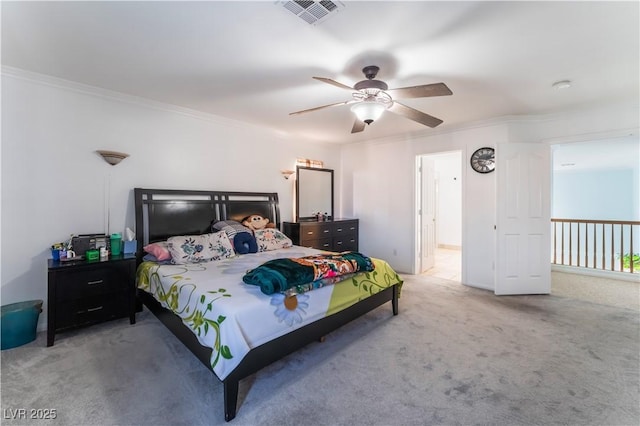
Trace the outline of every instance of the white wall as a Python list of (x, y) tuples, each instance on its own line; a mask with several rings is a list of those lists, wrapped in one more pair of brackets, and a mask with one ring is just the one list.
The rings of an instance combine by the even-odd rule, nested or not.
[(593, 170), (559, 171), (554, 172), (553, 187), (553, 217), (558, 218), (588, 219), (599, 220), (620, 220), (624, 221), (637, 220), (640, 213), (635, 209), (637, 201), (637, 194), (633, 192), (634, 182), (634, 170), (629, 168), (624, 170)]
[(482, 175), (469, 170), (466, 159), (475, 149), (485, 146), (495, 147), (497, 143), (506, 141), (506, 129), (503, 123), (447, 133), (443, 133), (411, 139), (399, 139), (379, 140), (350, 145), (343, 147), (342, 170), (343, 187), (345, 192), (343, 206), (346, 216), (360, 217), (360, 250), (372, 256), (384, 258), (400, 272), (412, 273), (416, 270), (415, 247), (415, 156), (457, 150), (462, 152), (460, 169), (463, 188), (463, 215), (462, 220), (464, 255), (462, 275), (464, 282), (465, 272), (472, 278), (471, 283), (478, 286), (493, 288), (493, 262), (495, 202), (495, 181), (493, 173)]
[(627, 134), (630, 130), (637, 132), (640, 125), (638, 103), (605, 105), (542, 116), (528, 117), (506, 117), (464, 128), (435, 130), (412, 138), (383, 139), (349, 145), (343, 147), (341, 192), (343, 215), (361, 218), (360, 238), (362, 251), (374, 256), (386, 259), (400, 272), (412, 273), (416, 271), (415, 240), (415, 159), (417, 155), (462, 150), (462, 240), (463, 250), (462, 283), (493, 290), (494, 286), (496, 204), (495, 177), (500, 171), (484, 175), (472, 172), (468, 164), (468, 158), (475, 149), (485, 146), (496, 147), (500, 143), (564, 143), (583, 140), (590, 140), (599, 135)]
[[(190, 189), (213, 189), (279, 192), (283, 221), (292, 219), (293, 180), (283, 180), (279, 170), (293, 168), (296, 156), (323, 160), (328, 168), (336, 168), (336, 216), (361, 218), (360, 249), (369, 255), (386, 259), (400, 272), (413, 272), (415, 268), (415, 157), (419, 155), (461, 150), (462, 207), (463, 283), (493, 290), (495, 253), (495, 175), (500, 171), (484, 175), (472, 172), (468, 166), (468, 157), (476, 148), (510, 142), (564, 143), (579, 140), (591, 140), (595, 135), (620, 133), (640, 127), (638, 105), (605, 106), (551, 116), (507, 118), (464, 128), (427, 131), (422, 136), (371, 141), (343, 146), (340, 153), (335, 146), (292, 140), (263, 129), (46, 78), (2, 70), (2, 125), (1, 290), (2, 304), (31, 299), (46, 299), (46, 260), (49, 256), (48, 246), (75, 233), (105, 232), (106, 188), (110, 180), (111, 231), (116, 232), (134, 224), (132, 188), (139, 186)], [(96, 148), (128, 152), (131, 156), (116, 167), (108, 166), (95, 152)]]
[[(2, 82), (2, 121), (1, 292), (2, 304), (34, 299), (46, 300), (47, 276), (46, 262), (51, 244), (69, 238), (70, 234), (106, 232), (106, 200), (110, 199), (110, 232), (122, 232), (126, 226), (134, 228), (133, 187), (279, 192), (282, 221), (292, 220), (294, 179), (285, 180), (279, 170), (294, 168), (296, 156), (323, 160), (327, 168), (339, 168), (339, 153), (334, 146), (284, 138), (270, 131), (215, 117), (207, 116), (45, 77), (3, 69)], [(110, 166), (95, 153), (98, 148), (125, 152), (131, 155), (116, 166)], [(40, 328), (44, 327), (46, 311), (40, 317)], [(106, 192), (110, 180), (110, 198)]]
[(552, 145), (552, 150), (554, 167), (552, 217), (561, 218), (636, 221), (640, 220), (640, 137), (636, 134), (621, 137), (600, 139), (592, 141)]

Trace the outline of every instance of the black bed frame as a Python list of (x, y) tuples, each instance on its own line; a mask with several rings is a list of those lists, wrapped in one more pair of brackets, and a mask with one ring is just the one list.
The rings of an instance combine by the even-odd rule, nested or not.
[[(270, 219), (280, 228), (278, 193), (203, 191), (148, 189), (134, 188), (136, 226), (136, 236), (139, 248), (138, 257), (139, 262), (143, 255), (142, 247), (151, 242), (162, 241), (173, 235), (195, 235), (209, 232), (211, 220), (239, 220), (252, 214), (259, 214)], [(255, 373), (264, 367), (313, 342), (319, 340), (332, 331), (372, 310), (388, 301), (392, 302), (393, 316), (398, 314), (399, 285), (394, 285), (365, 299), (346, 309), (321, 319), (252, 349), (235, 369), (223, 380), (225, 413), (225, 420), (230, 422), (236, 415), (239, 381)], [(211, 349), (201, 345), (192, 331), (184, 325), (180, 317), (165, 309), (149, 293), (139, 290), (138, 297), (171, 332), (210, 370)]]

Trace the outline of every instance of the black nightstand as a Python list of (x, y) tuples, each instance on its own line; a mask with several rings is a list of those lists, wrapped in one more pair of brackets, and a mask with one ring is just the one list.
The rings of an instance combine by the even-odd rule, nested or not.
[(53, 346), (56, 332), (76, 327), (129, 316), (131, 325), (135, 323), (136, 302), (135, 289), (136, 254), (115, 256), (103, 260), (89, 261), (84, 260), (72, 261), (60, 261), (48, 260), (48, 305), (47, 346)]

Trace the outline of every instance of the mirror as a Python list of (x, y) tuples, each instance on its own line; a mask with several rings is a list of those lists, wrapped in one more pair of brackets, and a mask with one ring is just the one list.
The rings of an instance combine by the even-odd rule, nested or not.
[(334, 171), (330, 169), (317, 168), (297, 166), (296, 171), (296, 216), (298, 221), (309, 220), (316, 220), (315, 212), (328, 213), (329, 218), (324, 220), (332, 220), (334, 215), (333, 190), (333, 181)]

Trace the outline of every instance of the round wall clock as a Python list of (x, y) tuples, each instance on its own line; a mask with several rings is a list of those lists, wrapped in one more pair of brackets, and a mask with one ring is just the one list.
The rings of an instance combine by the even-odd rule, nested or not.
[(472, 155), (470, 159), (470, 164), (473, 170), (479, 173), (488, 173), (494, 171), (495, 167), (495, 152), (493, 148), (488, 147), (484, 147), (476, 150)]

